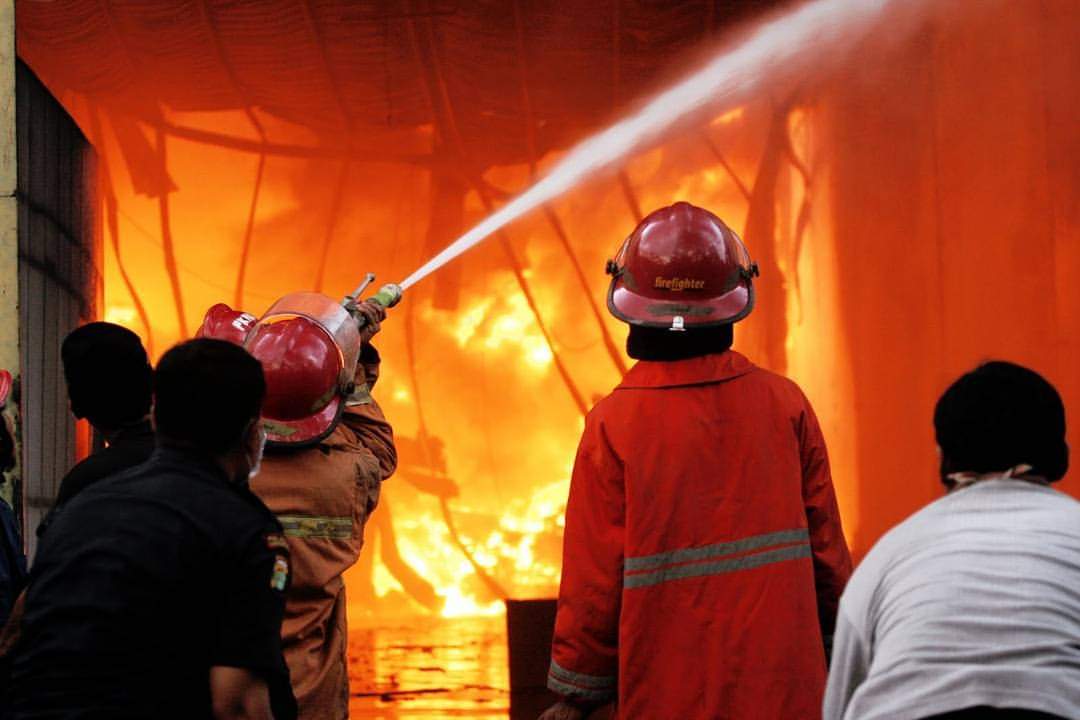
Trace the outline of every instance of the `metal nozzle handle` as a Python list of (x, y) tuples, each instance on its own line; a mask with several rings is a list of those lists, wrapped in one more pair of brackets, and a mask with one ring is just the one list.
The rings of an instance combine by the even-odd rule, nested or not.
[(350, 295), (346, 296), (346, 301), (357, 301), (362, 293), (367, 289), (376, 278), (376, 274), (372, 272), (368, 272), (362, 282)]

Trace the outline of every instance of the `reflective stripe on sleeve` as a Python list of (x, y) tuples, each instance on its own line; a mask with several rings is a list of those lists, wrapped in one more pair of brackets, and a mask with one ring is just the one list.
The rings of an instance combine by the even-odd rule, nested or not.
[(617, 676), (597, 676), (580, 673), (568, 670), (560, 666), (553, 660), (550, 667), (547, 682), (549, 689), (563, 696), (602, 702), (612, 700), (616, 697)]
[(549, 671), (549, 676), (585, 688), (613, 688), (616, 684), (616, 676), (599, 676), (580, 673), (568, 670), (562, 667), (552, 659)]
[(693, 548), (686, 548), (652, 555), (626, 559), (624, 566), (624, 588), (630, 589), (644, 587), (681, 579), (721, 574), (750, 569), (773, 563), (809, 558), (812, 553), (806, 528), (800, 528), (753, 536), (734, 541)]
[(615, 698), (616, 693), (614, 688), (607, 690), (594, 690), (584, 689), (564, 683), (549, 675), (547, 682), (548, 688), (554, 692), (565, 697), (580, 698), (600, 702), (606, 702)]
[(351, 516), (320, 516), (298, 515), (279, 515), (278, 519), (282, 526), (285, 535), (290, 537), (307, 538), (347, 539), (352, 538), (353, 528), (353, 520)]

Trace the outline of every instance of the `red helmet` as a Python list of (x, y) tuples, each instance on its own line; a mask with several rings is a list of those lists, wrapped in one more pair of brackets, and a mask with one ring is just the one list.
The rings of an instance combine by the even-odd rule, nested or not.
[(754, 300), (752, 280), (759, 273), (741, 240), (723, 221), (710, 212), (685, 202), (679, 202), (655, 211), (643, 219), (624, 243), (616, 259), (608, 262), (607, 271), (613, 276), (608, 295), (608, 308), (615, 317), (633, 325), (668, 328), (672, 330), (728, 324), (743, 319), (753, 310)]
[(244, 312), (234, 310), (224, 303), (219, 303), (210, 308), (205, 315), (201, 326), (196, 334), (197, 338), (209, 338), (225, 340), (242, 346), (257, 320), (254, 316)]
[(198, 336), (214, 337), (242, 344), (263, 366), (267, 387), (262, 417), (269, 442), (283, 445), (300, 446), (317, 443), (332, 432), (340, 420), (347, 396), (351, 393), (361, 344), (358, 326), (341, 304), (328, 297), (314, 293), (294, 293), (279, 300), (256, 322), (252, 316), (234, 311), (223, 305), (214, 306), (206, 315)]

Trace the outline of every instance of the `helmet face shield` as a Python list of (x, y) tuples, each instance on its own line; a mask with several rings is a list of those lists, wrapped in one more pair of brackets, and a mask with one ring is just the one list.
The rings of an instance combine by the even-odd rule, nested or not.
[(259, 325), (267, 325), (299, 317), (306, 318), (324, 329), (333, 340), (340, 354), (343, 371), (348, 377), (347, 382), (351, 382), (357, 365), (361, 344), (360, 332), (356, 322), (339, 302), (319, 293), (307, 292), (299, 292), (284, 296), (275, 302), (259, 320)]
[(317, 443), (330, 434), (340, 421), (345, 398), (352, 389), (361, 347), (360, 333), (356, 322), (339, 302), (318, 293), (295, 293), (282, 297), (270, 307), (246, 337), (244, 347), (262, 363), (267, 383), (267, 395), (263, 411), (263, 422), (271, 445), (303, 446)]
[(261, 415), (270, 445), (300, 447), (318, 443), (330, 434), (339, 423), (345, 404), (345, 399), (352, 389), (361, 349), (361, 336), (356, 322), (338, 301), (317, 293), (302, 292), (284, 296), (274, 303), (260, 319), (222, 304), (212, 307), (206, 314), (197, 336), (221, 339), (241, 345), (262, 364), (267, 390)]

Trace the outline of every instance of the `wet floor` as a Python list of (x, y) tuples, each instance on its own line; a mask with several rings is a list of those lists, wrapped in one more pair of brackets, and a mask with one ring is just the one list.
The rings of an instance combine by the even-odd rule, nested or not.
[(429, 718), (479, 718), (504, 720), (509, 717), (510, 702), (505, 621), (500, 618), (443, 619), (429, 618), (390, 623), (376, 627), (356, 627), (350, 634), (351, 717), (364, 719)]

